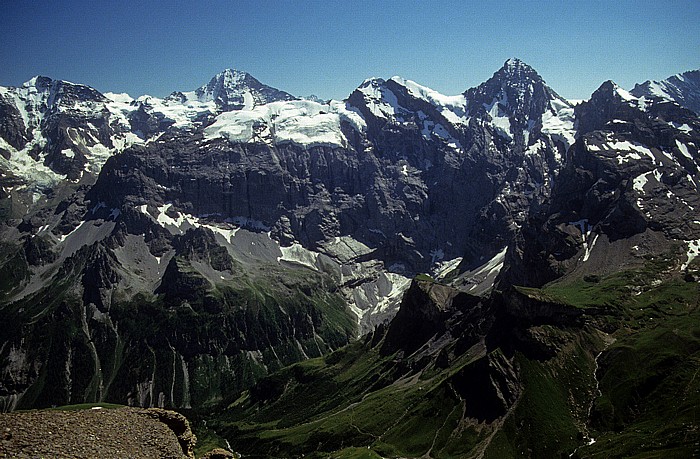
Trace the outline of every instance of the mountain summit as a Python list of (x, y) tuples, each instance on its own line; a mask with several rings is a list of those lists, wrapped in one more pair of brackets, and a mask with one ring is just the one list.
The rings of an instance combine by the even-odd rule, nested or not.
[(552, 108), (549, 101), (555, 100), (564, 105), (569, 106), (568, 102), (548, 86), (541, 77), (531, 66), (516, 58), (511, 58), (487, 81), (475, 88), (470, 89), (464, 93), (468, 101), (469, 113), (476, 115), (491, 112), (492, 117), (499, 116), (495, 110), (501, 111), (500, 116), (508, 116), (518, 128), (523, 129), (527, 127), (527, 122), (538, 119), (548, 110)]
[(226, 69), (216, 75), (206, 84), (194, 91), (197, 98), (200, 102), (215, 102), (222, 111), (226, 111), (246, 109), (276, 101), (298, 99), (290, 94), (272, 87), (263, 84), (247, 72), (231, 69)]

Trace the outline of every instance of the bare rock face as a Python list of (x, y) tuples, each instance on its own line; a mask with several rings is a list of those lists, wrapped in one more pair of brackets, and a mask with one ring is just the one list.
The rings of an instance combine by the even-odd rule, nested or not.
[[(540, 286), (578, 268), (590, 258), (593, 244), (604, 240), (609, 244), (634, 238), (664, 239), (686, 245), (700, 237), (700, 225), (693, 224), (700, 201), (698, 190), (698, 148), (700, 141), (700, 125), (694, 113), (667, 99), (656, 98), (638, 98), (609, 81), (602, 84), (589, 100), (576, 106), (575, 111), (578, 124), (578, 138), (568, 153), (569, 159), (555, 181), (548, 203), (531, 214), (507, 256), (507, 262), (501, 280), (504, 284)], [(632, 258), (613, 254), (608, 258), (622, 264), (633, 262)]]
[(452, 327), (455, 317), (462, 319), (467, 316), (477, 319), (480, 312), (479, 298), (468, 295), (455, 289), (428, 281), (414, 281), (404, 296), (401, 307), (388, 330), (381, 352), (387, 355), (399, 351), (408, 356), (417, 350), (435, 336), (451, 333), (458, 335)]
[(185, 416), (173, 411), (155, 408), (146, 409), (147, 414), (152, 416), (170, 428), (176, 436), (184, 454), (187, 458), (194, 459), (194, 447), (196, 443), (196, 437), (191, 430), (189, 422)]
[[(23, 149), (29, 139), (29, 135), (20, 113), (16, 106), (4, 97), (0, 97), (0, 136), (15, 149)], [(10, 159), (9, 151), (2, 149), (4, 159)]]

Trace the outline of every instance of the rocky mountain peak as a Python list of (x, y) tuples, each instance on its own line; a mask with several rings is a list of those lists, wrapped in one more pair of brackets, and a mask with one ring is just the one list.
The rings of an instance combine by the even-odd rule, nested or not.
[(19, 89), (25, 98), (32, 98), (31, 94), (44, 94), (47, 98), (46, 102), (50, 108), (53, 104), (73, 105), (78, 102), (103, 102), (107, 100), (105, 96), (92, 87), (61, 80), (54, 80), (48, 77), (38, 75), (25, 82)]
[(643, 83), (635, 85), (630, 93), (636, 97), (642, 97), (661, 98), (677, 102), (680, 105), (691, 110), (697, 114), (700, 114), (700, 70), (694, 70), (674, 75), (662, 81), (655, 81), (649, 80)]
[(35, 88), (39, 89), (44, 88), (48, 88), (51, 84), (53, 80), (51, 78), (39, 75), (36, 75), (22, 85), (23, 88)]
[(584, 134), (594, 130), (603, 129), (608, 122), (614, 119), (634, 119), (640, 116), (639, 100), (627, 91), (618, 86), (614, 81), (607, 80), (592, 94), (590, 99), (580, 104), (576, 108), (576, 118), (578, 121), (579, 133)]
[(265, 85), (248, 73), (243, 71), (232, 69), (226, 69), (216, 75), (206, 84), (196, 90), (195, 95), (200, 102), (209, 102), (213, 101), (224, 111), (251, 109), (255, 106), (281, 100), (292, 100), (296, 98), (290, 94), (272, 87)]
[[(548, 111), (556, 110), (551, 101), (555, 101), (558, 109), (568, 107), (568, 102), (551, 89), (534, 69), (522, 61), (516, 58), (511, 58), (488, 80), (477, 87), (467, 90), (464, 94), (467, 100), (467, 108), (470, 115), (485, 118), (500, 125), (503, 130), (514, 132), (527, 128), (529, 121), (536, 122), (541, 119), (543, 114)], [(509, 129), (505, 124), (507, 118)]]
[(603, 82), (599, 88), (592, 94), (591, 99), (606, 97), (608, 98), (611, 97), (617, 100), (631, 100), (635, 98), (632, 94), (622, 88), (613, 81), (608, 79), (607, 81)]
[(542, 81), (542, 79), (538, 73), (529, 65), (517, 58), (509, 58), (503, 65), (494, 75), (506, 80), (511, 83), (522, 83), (535, 80), (538, 81)]
[(246, 88), (252, 86), (258, 86), (262, 84), (259, 81), (246, 72), (228, 68), (218, 73), (205, 85), (198, 90), (201, 92), (211, 94), (215, 96), (221, 94), (222, 91), (232, 90)]

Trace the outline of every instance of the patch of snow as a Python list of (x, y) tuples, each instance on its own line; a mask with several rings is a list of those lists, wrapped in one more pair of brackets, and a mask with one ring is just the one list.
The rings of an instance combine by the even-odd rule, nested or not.
[(630, 102), (639, 100), (635, 97), (630, 93), (622, 88), (616, 85), (615, 90), (620, 97), (624, 100)]
[(639, 176), (635, 177), (633, 181), (633, 189), (638, 192), (643, 193), (644, 193), (644, 187), (648, 180), (648, 176), (653, 173), (651, 171), (639, 175)]
[(270, 231), (271, 228), (263, 223), (261, 221), (239, 216), (240, 217), (230, 217), (226, 219), (226, 222), (233, 223), (241, 227), (244, 227), (250, 229), (262, 231)]
[(655, 81), (650, 81), (648, 87), (649, 91), (652, 95), (663, 98), (673, 100), (673, 97), (669, 93), (665, 91), (664, 87), (659, 82)]
[(490, 105), (484, 104), (484, 107), (491, 118), (491, 124), (495, 127), (498, 132), (503, 134), (507, 138), (512, 140), (512, 134), (510, 120), (508, 116), (501, 110), (500, 106), (508, 106), (508, 101), (507, 94), (502, 90), (500, 99), (494, 99)]
[(600, 234), (596, 233), (593, 238), (590, 244), (584, 243), (585, 252), (583, 258), (582, 257), (582, 262), (586, 262), (589, 258), (590, 254), (598, 239), (599, 235)]
[(684, 156), (692, 161), (694, 159), (690, 153), (686, 144), (682, 143), (677, 138), (675, 141), (677, 146), (679, 150)]
[(653, 152), (648, 148), (636, 142), (622, 141), (618, 141), (610, 138), (609, 140), (598, 145), (589, 143), (587, 141), (586, 146), (589, 151), (596, 152), (613, 152), (617, 153), (617, 158), (619, 165), (632, 160), (641, 160), (643, 155), (649, 157), (654, 164), (658, 164), (656, 158)]
[(455, 269), (461, 263), (463, 259), (461, 256), (452, 260), (443, 261), (437, 262), (432, 270), (432, 275), (434, 278), (439, 280)]
[(211, 230), (216, 234), (220, 234), (224, 238), (226, 242), (231, 243), (232, 239), (239, 230), (239, 228), (227, 228), (209, 224), (204, 224), (200, 222), (200, 226), (201, 225)]
[(82, 221), (78, 226), (69, 233), (65, 235), (58, 236), (59, 241), (62, 242), (63, 242), (69, 237), (81, 228), (86, 222), (84, 221)]
[(243, 110), (250, 110), (255, 107), (255, 102), (252, 93), (248, 90), (249, 91), (244, 91), (242, 95), (243, 95), (244, 105), (242, 109)]
[(411, 279), (396, 273), (387, 272), (380, 275), (387, 279), (391, 285), (391, 289), (387, 294), (383, 295), (380, 294), (378, 303), (374, 311), (377, 312), (384, 312), (393, 304), (399, 301), (404, 292), (407, 290), (411, 283)]
[(552, 99), (550, 102), (551, 110), (546, 110), (542, 117), (542, 127), (541, 132), (562, 140), (565, 144), (567, 149), (575, 142), (575, 121), (574, 108), (565, 101), (561, 99)]
[(677, 129), (685, 133), (690, 133), (693, 129), (687, 124), (682, 124), (674, 122), (668, 122), (668, 124)]
[(507, 250), (507, 246), (506, 246), (490, 260), (477, 271), (472, 276), (486, 275), (487, 277), (493, 274), (498, 274), (502, 268), (504, 264), (505, 257)]
[(278, 262), (283, 261), (294, 262), (306, 266), (315, 270), (317, 269), (317, 262), (319, 254), (306, 249), (298, 243), (295, 243), (288, 247), (279, 247), (283, 255), (277, 259)]
[[(581, 233), (582, 243), (584, 251), (582, 262), (586, 262), (589, 258), (592, 250), (597, 241), (599, 235), (598, 233), (592, 234), (593, 227), (592, 226), (587, 219), (582, 219), (568, 224), (575, 226), (579, 229)], [(593, 236), (591, 241), (591, 235)]]
[(538, 139), (535, 143), (531, 145), (525, 150), (524, 154), (527, 156), (537, 156), (541, 153), (540, 152), (544, 147), (544, 146), (541, 139)]
[(685, 271), (690, 264), (700, 253), (700, 239), (688, 241), (688, 249), (686, 255), (688, 260), (681, 265), (681, 271)]
[(662, 149), (661, 152), (668, 160), (674, 164), (674, 165), (679, 166), (679, 164), (675, 157), (669, 153), (665, 150)]
[(184, 232), (181, 228), (184, 222), (188, 222), (193, 226), (198, 226), (197, 223), (196, 218), (176, 211), (176, 218), (171, 217), (167, 213), (173, 205), (169, 203), (162, 206), (158, 207), (159, 212), (155, 220), (164, 227), (168, 226), (172, 226), (178, 228), (181, 233)]
[[(642, 145), (635, 142), (623, 141), (619, 141), (608, 144), (611, 149), (619, 152), (630, 151), (637, 152), (645, 155), (649, 157), (655, 164), (656, 158), (652, 151), (646, 147)], [(618, 162), (621, 164), (626, 157), (627, 156), (619, 155)], [(638, 157), (634, 159), (642, 159)]]
[(466, 115), (466, 99), (464, 95), (448, 96), (442, 94), (427, 87), (418, 84), (413, 81), (404, 79), (397, 76), (391, 78), (391, 80), (405, 87), (412, 96), (426, 101), (437, 108), (440, 112), (448, 121), (454, 125), (466, 125), (469, 119)]

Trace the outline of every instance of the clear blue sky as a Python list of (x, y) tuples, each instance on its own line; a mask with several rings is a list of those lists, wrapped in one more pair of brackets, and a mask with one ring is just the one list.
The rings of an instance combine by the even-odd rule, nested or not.
[(607, 78), (627, 88), (647, 79), (661, 79), (683, 71), (700, 68), (700, 1), (490, 1), (262, 1), (232, 0), (154, 1), (0, 0), (0, 85), (18, 85), (37, 74), (91, 85), (101, 91), (126, 92), (134, 96), (149, 94), (162, 97), (175, 90), (193, 90), (226, 67), (245, 70), (263, 82), (300, 96), (315, 94), (324, 98), (344, 98), (366, 78), (399, 75), (448, 94), (457, 94), (488, 79), (509, 57), (518, 57), (533, 66), (556, 91), (567, 98), (586, 98)]

